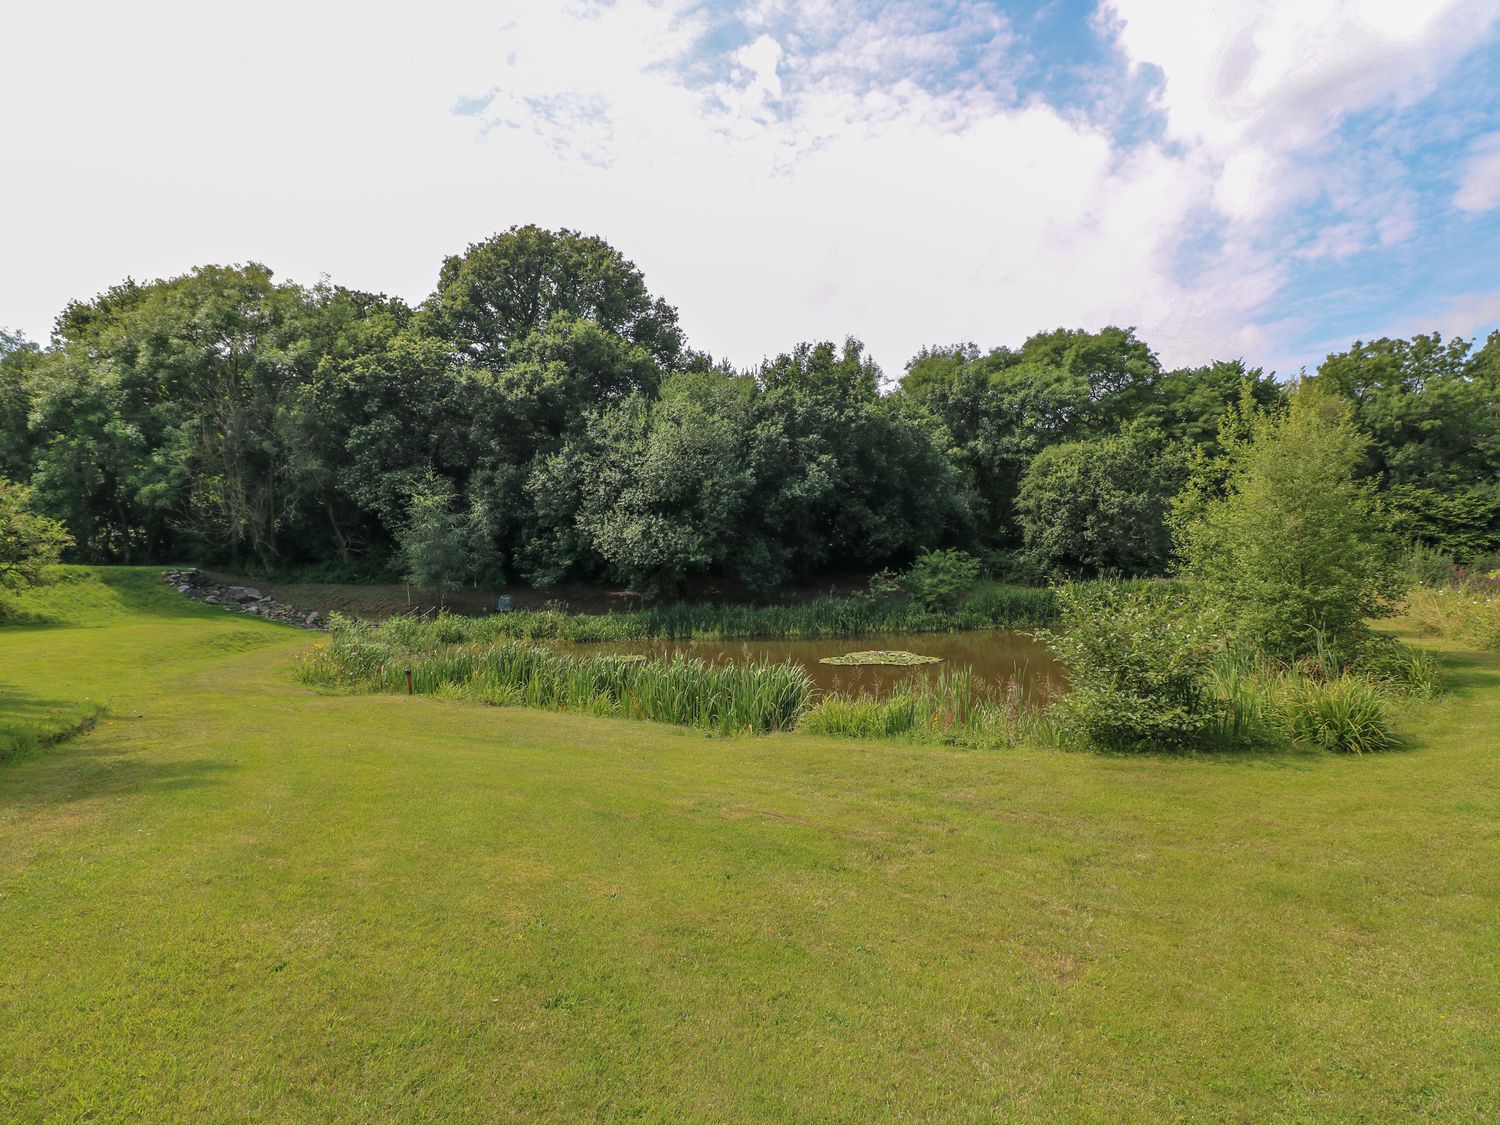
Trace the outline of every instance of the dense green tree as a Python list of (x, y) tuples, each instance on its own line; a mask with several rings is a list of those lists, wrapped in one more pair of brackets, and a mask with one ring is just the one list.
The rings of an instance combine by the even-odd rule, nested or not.
[(496, 370), (507, 364), (510, 350), (558, 314), (589, 320), (604, 330), (646, 349), (663, 366), (675, 361), (683, 345), (675, 310), (649, 293), (639, 270), (604, 240), (568, 230), (551, 231), (530, 225), (510, 229), (443, 261), (436, 290), (426, 307), (427, 328), (458, 347), (469, 359)]
[(611, 571), (645, 593), (677, 592), (686, 576), (732, 567), (736, 548), (745, 540), (746, 504), (755, 483), (746, 454), (746, 412), (712, 408), (731, 406), (730, 395), (705, 394), (701, 386), (678, 385), (684, 381), (703, 382), (699, 377), (686, 376), (668, 385), (667, 394), (653, 403), (640, 396), (624, 407), (601, 414), (601, 456), (595, 462), (578, 518), (580, 529)]
[(974, 495), (979, 542), (988, 547), (1018, 546), (1021, 536), (1014, 509), (1022, 477), (1035, 456), (1048, 445), (1112, 433), (1147, 409), (1162, 372), (1158, 360), (1132, 329), (1109, 327), (1095, 333), (1061, 329), (1032, 336), (1015, 353), (1003, 348), (979, 357), (970, 346), (923, 353), (910, 367), (901, 387), (902, 396), (919, 401), (939, 419), (952, 439), (951, 459), (968, 476)]
[(1402, 529), (1410, 536), (1466, 560), (1500, 548), (1500, 361), (1500, 343), (1493, 336), (1485, 349), (1472, 355), (1472, 343), (1462, 339), (1446, 340), (1435, 334), (1355, 343), (1348, 351), (1330, 355), (1310, 381), (1352, 402), (1354, 423), (1371, 438), (1361, 470), (1390, 490), (1391, 505), (1400, 513)]
[(14, 479), (25, 479), (30, 477), (32, 456), (32, 437), (29, 420), (33, 394), (32, 384), (35, 370), (42, 361), (42, 350), (22, 335), (0, 329), (0, 473)]
[(1170, 439), (1188, 443), (1213, 457), (1220, 454), (1219, 427), (1235, 416), (1238, 405), (1246, 398), (1263, 408), (1283, 404), (1287, 395), (1281, 384), (1258, 368), (1249, 369), (1241, 360), (1215, 362), (1200, 367), (1179, 369), (1164, 373), (1157, 382), (1150, 402), (1141, 413), (1141, 417), (1153, 420)]
[(464, 516), (456, 510), (456, 493), (451, 483), (437, 474), (429, 472), (411, 490), (407, 504), (406, 519), (397, 532), (398, 558), (403, 580), (412, 585), (438, 592), (441, 600), (443, 593), (460, 587), (471, 575), (470, 539), (466, 532)]
[(1306, 384), (1292, 396), (1287, 411), (1251, 413), (1226, 435), (1227, 477), (1204, 476), (1179, 501), (1176, 526), (1184, 573), (1196, 586), (1204, 605), (1223, 615), (1231, 633), (1243, 643), (1279, 659), (1293, 660), (1313, 652), (1325, 641), (1349, 654), (1368, 636), (1367, 619), (1388, 615), (1399, 592), (1393, 543), (1371, 484), (1356, 477), (1370, 442), (1352, 422), (1349, 404)]
[(1170, 513), (1173, 498), (1187, 480), (1187, 461), (1181, 446), (1168, 441), (1154, 426), (1138, 425), (1113, 435), (1048, 446), (1037, 455), (1023, 476), (1016, 505), (1026, 553), (1033, 566), (1043, 573), (1140, 575), (1162, 573), (1171, 557)]
[[(1149, 572), (1162, 564), (1162, 505), (1181, 469), (1171, 450), (1194, 449), (1222, 484), (1238, 402), (1274, 408), (1285, 396), (1275, 381), (1237, 361), (1167, 372), (1131, 328), (1057, 329), (987, 353), (970, 343), (921, 351), (892, 395), (858, 340), (806, 342), (743, 373), (685, 347), (672, 309), (649, 292), (639, 270), (605, 242), (572, 232), (517, 226), (445, 261), (436, 292), (420, 311), (378, 294), (278, 282), (264, 266), (208, 266), (166, 281), (124, 283), (64, 309), (46, 349), (0, 332), (0, 472), (31, 483), (38, 509), (66, 524), (83, 559), (128, 561), (190, 557), (281, 567), (328, 563), (354, 574), (395, 564), (414, 497), (437, 477), (451, 490), (445, 511), (475, 574), (498, 575), (504, 566), (539, 580), (619, 576), (643, 589), (672, 590), (694, 574), (728, 576), (762, 591), (795, 576), (909, 564), (925, 551), (1027, 549), (1040, 565), (1067, 570)], [(1379, 486), (1404, 535), (1471, 560), (1500, 545), (1500, 333), (1480, 348), (1435, 337), (1373, 342), (1329, 358), (1314, 381), (1352, 402), (1354, 424), (1370, 438), (1359, 471)]]

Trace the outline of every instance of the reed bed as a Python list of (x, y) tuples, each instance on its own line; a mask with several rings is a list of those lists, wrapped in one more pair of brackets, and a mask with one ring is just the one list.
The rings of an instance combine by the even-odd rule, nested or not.
[(994, 585), (980, 589), (956, 610), (929, 611), (914, 603), (867, 597), (827, 597), (791, 606), (741, 606), (674, 604), (642, 610), (583, 616), (559, 611), (526, 611), (469, 618), (442, 613), (430, 619), (395, 617), (382, 626), (389, 639), (412, 652), (432, 651), (443, 645), (508, 641), (563, 641), (575, 643), (646, 640), (762, 640), (839, 638), (887, 633), (934, 632), (1042, 626), (1056, 614), (1053, 592), (1047, 589)]
[(427, 654), (412, 654), (372, 637), (370, 629), (337, 629), (331, 641), (319, 647), (298, 666), (298, 677), (306, 683), (343, 689), (393, 693), (406, 691), (409, 672), (411, 691), (494, 704), (581, 711), (690, 726), (725, 733), (763, 733), (794, 728), (812, 696), (813, 684), (805, 669), (794, 662), (775, 663), (713, 664), (685, 657), (651, 661), (625, 656), (570, 656), (520, 642), (451, 645)]
[(837, 737), (886, 738), (976, 746), (1005, 746), (1027, 741), (1053, 741), (1044, 706), (1029, 695), (1021, 679), (1012, 680), (999, 690), (983, 683), (967, 667), (946, 669), (931, 679), (918, 678), (891, 694), (850, 696), (829, 692), (815, 701), (801, 721), (801, 731)]

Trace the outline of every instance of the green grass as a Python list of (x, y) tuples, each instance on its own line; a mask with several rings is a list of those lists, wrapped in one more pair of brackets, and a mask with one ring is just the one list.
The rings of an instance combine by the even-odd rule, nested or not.
[(0, 719), (21, 726), (13, 699), (110, 705), (97, 729), (0, 766), (0, 1120), (1034, 1120), (1483, 1120), (1500, 1116), (1500, 657), (1439, 644), (1450, 693), (1407, 716), (1402, 751), (1358, 757), (1300, 751), (1211, 757), (1116, 757), (1033, 749), (1000, 752), (799, 734), (717, 739), (686, 727), (396, 695), (328, 695), (292, 680), (311, 635), (186, 604), (147, 572), (109, 572), (31, 601), (53, 623), (0, 628)]

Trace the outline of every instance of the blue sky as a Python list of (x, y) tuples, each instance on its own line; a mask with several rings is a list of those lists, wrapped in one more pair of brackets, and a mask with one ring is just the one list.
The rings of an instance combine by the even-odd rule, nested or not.
[(0, 17), (0, 37), (12, 46), (0, 78), (0, 119), (12, 158), (0, 185), (0, 323), (43, 338), (61, 305), (126, 277), (172, 276), (202, 262), (260, 260), (298, 281), (333, 280), (419, 300), (430, 290), (442, 256), (517, 222), (571, 227), (603, 235), (641, 266), (654, 290), (678, 306), (694, 344), (745, 365), (805, 339), (859, 335), (891, 375), (922, 345), (971, 340), (986, 347), (1059, 325), (1134, 324), (1172, 365), (1238, 356), (1288, 375), (1355, 338), (1428, 331), (1483, 336), (1500, 323), (1500, 0), (1217, 0), (1189, 5), (1147, 0), (1053, 0), (1040, 4), (910, 0), (662, 0), (305, 4), (274, 0), (245, 11), (174, 0), (139, 4), (9, 5)]

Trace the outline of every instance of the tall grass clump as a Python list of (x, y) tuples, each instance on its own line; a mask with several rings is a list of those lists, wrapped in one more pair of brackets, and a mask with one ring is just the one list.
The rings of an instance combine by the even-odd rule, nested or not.
[(970, 667), (947, 669), (931, 679), (917, 678), (886, 695), (862, 694), (854, 697), (831, 692), (820, 697), (804, 716), (799, 728), (806, 733), (868, 739), (878, 738), (990, 747), (1008, 745), (1043, 737), (1048, 730), (1043, 710), (1028, 696), (1020, 679), (1010, 682), (1002, 692), (993, 691), (974, 677)]
[(1279, 714), (1287, 735), (1296, 741), (1328, 751), (1360, 754), (1390, 749), (1398, 743), (1390, 721), (1386, 697), (1378, 685), (1358, 676), (1344, 674), (1334, 679), (1323, 681), (1301, 677), (1286, 677), (1279, 683)]
[(413, 692), (471, 699), (492, 704), (571, 710), (672, 723), (727, 733), (760, 733), (794, 728), (810, 699), (814, 686), (804, 667), (794, 662), (776, 663), (713, 664), (683, 656), (652, 662), (629, 656), (571, 656), (520, 642), (493, 644), (452, 644), (424, 653), (410, 651), (369, 626), (338, 620), (330, 637), (297, 667), (297, 675), (305, 683), (336, 688), (392, 693), (405, 691), (408, 669)]
[(1461, 581), (1442, 586), (1420, 586), (1409, 592), (1406, 602), (1406, 615), (1422, 632), (1472, 645), (1483, 650), (1500, 650), (1500, 580), (1468, 577)]

